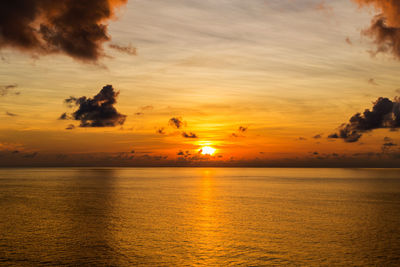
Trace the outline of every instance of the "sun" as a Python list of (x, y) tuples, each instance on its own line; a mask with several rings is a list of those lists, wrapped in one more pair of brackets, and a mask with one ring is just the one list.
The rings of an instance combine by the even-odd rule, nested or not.
[(201, 154), (206, 155), (213, 155), (215, 153), (216, 149), (212, 147), (208, 146), (203, 146), (205, 147), (202, 147), (200, 151), (201, 151)]

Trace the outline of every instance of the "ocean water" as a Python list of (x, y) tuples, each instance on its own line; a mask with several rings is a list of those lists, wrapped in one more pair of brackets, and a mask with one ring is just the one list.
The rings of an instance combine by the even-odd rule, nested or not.
[(400, 266), (400, 169), (296, 169), (196, 168), (49, 168), (45, 169), (0, 169), (0, 265), (9, 266), (130, 266), (134, 265), (153, 266), (372, 266)]

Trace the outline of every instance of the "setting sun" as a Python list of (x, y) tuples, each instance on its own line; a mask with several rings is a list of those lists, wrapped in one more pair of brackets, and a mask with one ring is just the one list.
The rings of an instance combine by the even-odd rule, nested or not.
[(215, 152), (217, 150), (209, 146), (205, 146), (201, 148), (201, 154), (206, 155), (213, 155)]

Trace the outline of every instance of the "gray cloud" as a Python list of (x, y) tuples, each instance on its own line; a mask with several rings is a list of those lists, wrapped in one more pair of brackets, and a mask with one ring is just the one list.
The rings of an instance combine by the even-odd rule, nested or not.
[[(79, 108), (71, 114), (72, 120), (77, 120), (81, 122), (80, 127), (111, 127), (124, 124), (126, 117), (126, 115), (121, 114), (115, 109), (114, 105), (119, 94), (119, 92), (115, 91), (112, 85), (107, 85), (102, 88), (100, 92), (92, 98), (88, 98), (84, 96), (79, 98), (72, 97), (65, 99), (65, 103), (70, 104), (75, 104)], [(66, 117), (63, 113), (60, 118)]]
[(169, 120), (169, 125), (170, 125), (175, 128), (179, 129), (183, 127), (184, 125), (184, 121), (183, 123), (182, 118), (174, 117)]
[(158, 131), (155, 131), (159, 134), (164, 135), (166, 134), (165, 130), (166, 129), (162, 127), (156, 130)]
[(328, 138), (340, 138), (347, 142), (357, 142), (361, 137), (363, 133), (371, 131), (375, 129), (384, 128), (396, 129), (400, 127), (400, 99), (396, 98), (392, 101), (387, 98), (380, 97), (374, 104), (372, 110), (367, 109), (362, 113), (357, 113), (351, 117), (348, 123), (341, 125), (338, 132), (330, 135), (329, 134)]
[(71, 130), (75, 129), (75, 126), (73, 124), (69, 124), (65, 129), (67, 130)]
[(315, 139), (318, 139), (322, 138), (322, 134), (318, 134), (312, 137)]
[(191, 132), (187, 133), (188, 132), (182, 132), (182, 136), (185, 138), (198, 138), (198, 137), (195, 133)]

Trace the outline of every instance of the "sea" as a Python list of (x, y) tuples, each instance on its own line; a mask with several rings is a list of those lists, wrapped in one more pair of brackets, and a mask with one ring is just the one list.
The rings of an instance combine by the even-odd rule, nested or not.
[(4, 168), (0, 170), (0, 266), (400, 266), (400, 169), (237, 168)]

